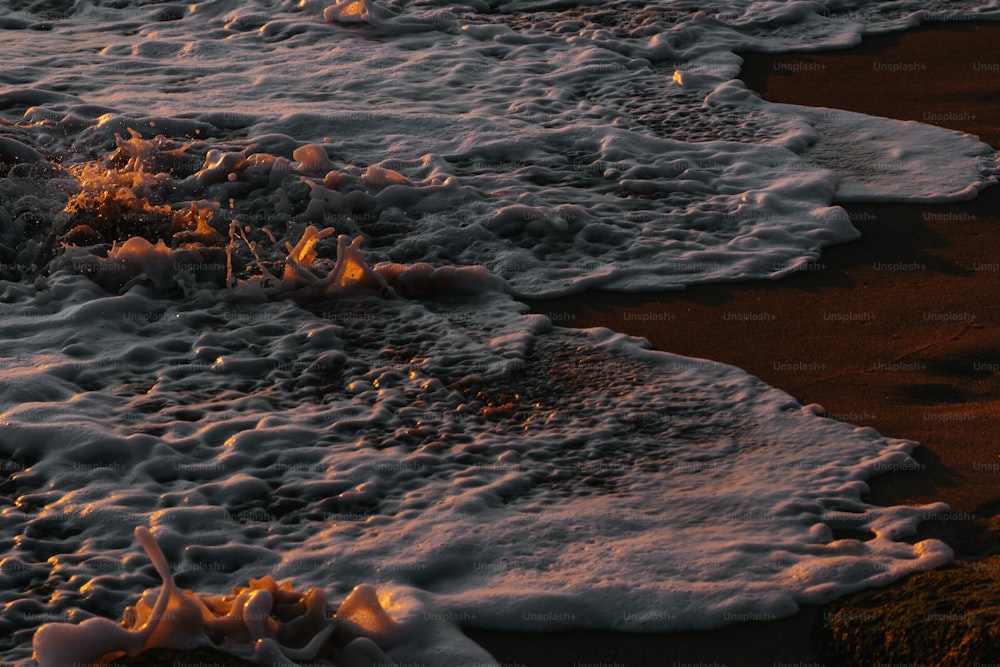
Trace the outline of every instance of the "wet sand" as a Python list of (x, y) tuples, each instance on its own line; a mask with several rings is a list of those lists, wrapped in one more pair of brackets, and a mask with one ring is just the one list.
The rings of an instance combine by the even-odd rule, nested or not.
[[(992, 187), (970, 202), (951, 205), (854, 205), (846, 207), (862, 239), (826, 250), (816, 266), (782, 280), (698, 286), (679, 292), (639, 294), (589, 293), (566, 299), (530, 302), (534, 312), (550, 314), (563, 326), (602, 326), (647, 338), (656, 349), (733, 364), (790, 393), (802, 403), (821, 403), (833, 418), (873, 427), (887, 435), (921, 442), (915, 456), (921, 469), (884, 475), (871, 481), (871, 501), (882, 505), (948, 502), (954, 513), (947, 519), (926, 522), (918, 538), (944, 538), (962, 559), (975, 559), (994, 551), (998, 540), (990, 525), (1000, 525), (1000, 276), (1000, 187)], [(867, 39), (852, 50), (805, 54), (746, 54), (742, 77), (748, 86), (773, 101), (844, 109), (944, 126), (976, 134), (995, 147), (1000, 146), (1000, 60), (994, 45), (1000, 41), (1000, 24), (931, 23), (912, 31)], [(810, 635), (824, 608), (810, 606), (792, 618), (776, 622), (743, 624), (714, 631), (648, 635), (589, 631), (533, 634), (468, 631), (506, 666), (658, 665), (709, 664), (773, 667), (776, 662), (810, 663), (817, 660)]]

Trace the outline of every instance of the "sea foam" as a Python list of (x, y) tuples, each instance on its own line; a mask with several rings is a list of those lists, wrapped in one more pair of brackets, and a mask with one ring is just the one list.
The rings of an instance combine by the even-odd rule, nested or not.
[(531, 314), (515, 299), (599, 288), (632, 291), (787, 275), (857, 234), (838, 202), (860, 199), (938, 201), (970, 197), (995, 178), (991, 149), (960, 133), (843, 112), (767, 103), (738, 83), (738, 51), (846, 47), (868, 34), (907, 27), (951, 13), (995, 19), (994, 3), (872, 3), (860, 12), (818, 3), (627, 3), (611, 8), (550, 2), (214, 1), (185, 5), (33, 3), (33, 11), (0, 10), (9, 57), (0, 82), (0, 365), (0, 439), (5, 493), (0, 510), (0, 649), (6, 661), (27, 665), (37, 628), (121, 618), (137, 632), (161, 585), (133, 543), (135, 526), (149, 526), (178, 585), (209, 601), (271, 575), (273, 585), (343, 600), (358, 586), (412, 633), (386, 652), (392, 659), (438, 665), (490, 661), (457, 628), (677, 630), (789, 615), (799, 607), (945, 563), (952, 552), (938, 540), (908, 543), (919, 524), (946, 506), (880, 508), (864, 501), (871, 475), (913, 467), (912, 444), (836, 421), (732, 367), (648, 350), (647, 343), (605, 330), (569, 331)]
[[(730, 366), (650, 351), (640, 342), (606, 330), (578, 332), (556, 328), (500, 291), (455, 291), (417, 266), (424, 288), (399, 297), (405, 271), (381, 275), (395, 295), (368, 290), (299, 293), (297, 299), (203, 290), (177, 301), (138, 283), (121, 296), (102, 296), (89, 278), (64, 274), (36, 284), (37, 294), (6, 305), (2, 334), (32, 354), (5, 360), (12, 382), (3, 388), (4, 452), (21, 467), (9, 476), (17, 501), (3, 512), (6, 535), (28, 534), (9, 550), (8, 558), (25, 569), (11, 572), (6, 602), (5, 630), (14, 637), (41, 622), (27, 601), (44, 603), (46, 621), (78, 619), (78, 607), (111, 616), (151, 584), (129, 557), (132, 526), (150, 525), (183, 586), (214, 595), (265, 575), (340, 597), (362, 583), (387, 591), (416, 589), (426, 618), (472, 626), (533, 630), (583, 627), (660, 630), (719, 626), (750, 613), (786, 616), (804, 602), (816, 602), (949, 561), (950, 549), (936, 540), (906, 543), (920, 521), (947, 506), (877, 508), (862, 501), (869, 475), (910, 463), (911, 444), (817, 416), (821, 407), (807, 406)], [(66, 594), (51, 600), (23, 587), (40, 567)]]

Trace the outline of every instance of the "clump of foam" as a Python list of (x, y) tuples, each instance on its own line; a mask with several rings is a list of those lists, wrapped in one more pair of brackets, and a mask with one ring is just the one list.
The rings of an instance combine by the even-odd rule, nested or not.
[[(169, 173), (156, 171), (165, 153), (173, 160), (191, 145), (166, 150), (163, 139), (147, 140), (131, 129), (131, 139), (116, 138), (117, 150), (107, 162), (89, 162), (69, 168), (81, 189), (68, 200), (63, 211), (72, 215), (69, 232), (63, 236), (63, 259), (52, 264), (51, 268), (67, 268), (87, 274), (111, 292), (128, 288), (137, 281), (152, 282), (157, 289), (168, 289), (188, 282), (187, 277), (193, 274), (195, 282), (212, 282), (236, 288), (284, 293), (305, 288), (315, 291), (336, 291), (360, 285), (383, 291), (389, 290), (383, 277), (369, 268), (359, 248), (363, 237), (338, 236), (336, 260), (320, 259), (317, 244), (335, 233), (334, 227), (307, 226), (296, 243), (284, 242), (287, 255), (280, 260), (279, 240), (265, 227), (260, 229), (269, 239), (272, 247), (264, 248), (247, 237), (249, 229), (234, 221), (230, 222), (228, 243), (211, 223), (220, 206), (217, 202), (182, 202), (187, 206), (162, 203), (167, 193), (178, 186)], [(208, 151), (204, 169), (194, 175), (194, 181), (232, 180), (232, 169), (247, 169), (261, 160), (243, 159), (239, 153)], [(324, 174), (324, 183), (337, 175), (322, 144), (306, 144), (293, 151), (297, 170)], [(379, 189), (411, 182), (397, 171), (372, 166), (360, 178), (369, 187)], [(241, 266), (237, 256), (242, 242), (253, 258)], [(104, 256), (92, 253), (92, 247), (102, 243), (112, 244)], [(309, 186), (321, 187), (307, 180)]]
[(363, 24), (375, 26), (383, 33), (395, 34), (430, 31), (437, 28), (434, 21), (428, 21), (400, 14), (372, 0), (341, 0), (335, 4), (326, 7), (323, 12), (324, 19), (327, 23), (352, 25)]
[(378, 590), (370, 584), (356, 585), (331, 616), (325, 591), (316, 587), (300, 593), (289, 582), (279, 583), (269, 575), (259, 579), (250, 578), (247, 586), (234, 587), (231, 595), (202, 594), (178, 589), (164, 554), (149, 530), (139, 525), (134, 533), (164, 583), (159, 590), (146, 590), (136, 604), (126, 608), (120, 625), (102, 617), (93, 617), (79, 624), (49, 623), (41, 626), (33, 637), (33, 656), (40, 667), (72, 667), (83, 664), (101, 664), (151, 649), (189, 650), (206, 647), (226, 652), (265, 667), (296, 667), (301, 662), (357, 667), (393, 667), (399, 657), (447, 666), (474, 662), (485, 667), (496, 665), (489, 655), (461, 635), (457, 629), (424, 610), (425, 600), (401, 590)]
[(109, 162), (114, 166), (129, 171), (144, 171), (150, 173), (171, 173), (175, 171), (187, 152), (194, 144), (193, 142), (178, 146), (162, 135), (158, 135), (148, 140), (143, 139), (141, 134), (129, 127), (126, 128), (131, 138), (125, 140), (120, 134), (115, 137), (116, 149)]
[(325, 591), (315, 588), (300, 594), (289, 584), (278, 584), (271, 576), (250, 580), (248, 586), (234, 588), (232, 595), (201, 595), (177, 588), (164, 555), (149, 530), (138, 526), (134, 533), (164, 582), (158, 592), (146, 591), (137, 604), (126, 609), (121, 625), (100, 617), (89, 618), (81, 624), (51, 623), (41, 626), (33, 638), (34, 657), (40, 667), (68, 667), (72, 665), (100, 663), (153, 648), (186, 650), (209, 646), (267, 666), (294, 665), (296, 661), (325, 659), (348, 665), (396, 664), (380, 649), (379, 642), (391, 642), (400, 626), (382, 606), (373, 586), (357, 586), (332, 617), (328, 617)]
[(299, 241), (294, 247), (286, 243), (288, 252), (283, 279), (284, 284), (289, 287), (308, 286), (324, 289), (344, 289), (360, 284), (376, 287), (387, 288), (384, 279), (368, 267), (360, 250), (363, 238), (359, 236), (352, 240), (346, 235), (339, 235), (338, 240), (336, 261), (332, 269), (324, 276), (319, 275), (315, 269), (317, 254), (315, 247), (318, 242), (334, 233), (334, 229), (326, 228), (321, 231), (311, 225), (306, 228)]
[(36, 632), (33, 639), (34, 657), (40, 667), (69, 667), (77, 664), (94, 663), (126, 654), (135, 655), (149, 647), (148, 643), (164, 614), (170, 599), (176, 589), (165, 558), (146, 528), (138, 527), (135, 534), (164, 581), (163, 588), (143, 622), (129, 627), (124, 627), (102, 617), (91, 618), (78, 625), (59, 623), (52, 623), (41, 626)]
[(170, 241), (173, 246), (196, 244), (220, 246), (224, 240), (210, 224), (219, 205), (202, 202), (191, 202), (185, 207), (175, 208), (163, 201), (173, 181), (168, 173), (158, 170), (164, 157), (174, 160), (187, 146), (166, 150), (162, 146), (163, 141), (145, 140), (131, 129), (130, 139), (117, 138), (117, 149), (107, 164), (95, 161), (72, 166), (68, 169), (78, 182), (80, 190), (69, 198), (63, 210), (71, 215), (69, 231), (62, 240), (75, 245), (96, 242), (114, 243), (138, 235), (153, 243), (159, 240)]
[(411, 181), (395, 170), (383, 168), (374, 165), (368, 167), (362, 175), (361, 179), (364, 185), (371, 188), (383, 188), (397, 184), (411, 185)]
[[(359, 236), (352, 239), (347, 235), (338, 235), (336, 257), (333, 262), (318, 257), (317, 244), (335, 233), (333, 228), (320, 229), (312, 225), (307, 226), (296, 244), (284, 243), (287, 254), (284, 260), (284, 270), (280, 278), (273, 273), (261, 258), (259, 245), (249, 240), (238, 224), (232, 223), (230, 230), (231, 241), (227, 249), (229, 254), (227, 282), (232, 289), (243, 291), (258, 289), (262, 287), (271, 291), (284, 294), (298, 290), (305, 290), (316, 293), (340, 291), (358, 287), (384, 291), (391, 291), (383, 277), (369, 267), (360, 248), (363, 238)], [(238, 243), (241, 239), (253, 256), (257, 273), (241, 279), (234, 271), (234, 257)]]
[(425, 295), (446, 292), (455, 293), (464, 292), (468, 293), (503, 292), (507, 291), (507, 284), (503, 279), (491, 273), (483, 265), (463, 266), (443, 266), (439, 267), (423, 262), (408, 264), (383, 262), (375, 265), (372, 269), (391, 286), (394, 291), (405, 296)]
[(79, 225), (86, 225), (103, 240), (110, 241), (132, 234), (159, 235), (159, 229), (172, 223), (172, 208), (167, 204), (151, 204), (150, 198), (156, 199), (152, 192), (166, 181), (166, 177), (149, 174), (140, 171), (114, 170), (94, 161), (70, 167), (70, 171), (80, 184), (80, 191), (68, 199), (64, 211), (73, 215), (73, 230), (75, 234), (80, 234)]
[(371, 3), (364, 0), (343, 0), (333, 5), (328, 7), (323, 11), (324, 18), (327, 22), (336, 23), (366, 23), (370, 21), (371, 15)]
[[(228, 285), (236, 293), (266, 293), (286, 295), (303, 290), (317, 294), (343, 291), (358, 288), (391, 293), (391, 288), (381, 273), (369, 267), (360, 248), (363, 238), (339, 234), (335, 260), (318, 257), (317, 244), (336, 232), (333, 228), (320, 229), (310, 224), (295, 245), (287, 242), (283, 273), (274, 274), (272, 264), (263, 259), (260, 244), (250, 241), (236, 222), (230, 225), (230, 241), (225, 248), (206, 247), (196, 242), (172, 249), (160, 239), (154, 244), (140, 236), (133, 236), (121, 243), (114, 243), (105, 258), (95, 255), (83, 248), (67, 248), (61, 260), (53, 263), (53, 268), (69, 268), (89, 276), (108, 291), (123, 291), (138, 283), (147, 283), (162, 291), (189, 284), (190, 280)], [(241, 241), (253, 256), (252, 266), (238, 268), (237, 254)], [(407, 267), (400, 267), (395, 271), (387, 271), (387, 277), (393, 277)], [(191, 234), (201, 234), (197, 228)]]

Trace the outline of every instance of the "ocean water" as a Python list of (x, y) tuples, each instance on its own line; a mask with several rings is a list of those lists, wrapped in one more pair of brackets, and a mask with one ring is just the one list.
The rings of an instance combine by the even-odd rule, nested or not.
[[(5, 60), (0, 76), (0, 597), (0, 658), (31, 665), (33, 634), (42, 626), (73, 634), (81, 652), (47, 664), (77, 663), (115, 631), (88, 619), (107, 618), (138, 628), (166, 574), (143, 554), (134, 529), (149, 527), (179, 588), (169, 603), (177, 613), (195, 600), (237, 610), (226, 592), (268, 575), (297, 590), (320, 589), (342, 624), (319, 657), (344, 664), (489, 665), (494, 660), (460, 633), (462, 626), (540, 631), (582, 627), (640, 631), (704, 628), (789, 615), (799, 607), (948, 562), (951, 550), (941, 542), (905, 539), (948, 506), (876, 507), (862, 501), (871, 475), (913, 468), (912, 444), (834, 420), (734, 367), (650, 350), (647, 342), (605, 330), (571, 331), (528, 311), (519, 299), (600, 289), (632, 291), (787, 275), (819, 257), (823, 247), (857, 238), (841, 201), (960, 201), (997, 180), (995, 151), (968, 134), (843, 111), (767, 103), (735, 80), (741, 61), (733, 51), (847, 47), (872, 34), (939, 20), (997, 19), (996, 2), (725, 2), (437, 2), (212, 0), (187, 4), (104, 0), (25, 0), (0, 8)], [(250, 611), (229, 636), (171, 618), (145, 644), (214, 642), (268, 665), (288, 665), (308, 634), (254, 629)]]

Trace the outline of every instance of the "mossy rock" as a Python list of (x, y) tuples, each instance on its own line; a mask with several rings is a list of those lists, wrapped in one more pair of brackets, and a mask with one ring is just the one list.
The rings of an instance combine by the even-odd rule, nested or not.
[(824, 613), (816, 629), (815, 643), (820, 656), (829, 665), (916, 664), (939, 667), (968, 667), (1000, 663), (1000, 555), (976, 562), (960, 562), (943, 569), (915, 574), (887, 588), (864, 591), (831, 604)]

